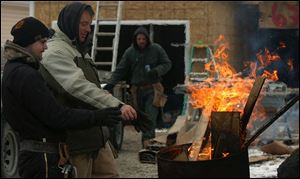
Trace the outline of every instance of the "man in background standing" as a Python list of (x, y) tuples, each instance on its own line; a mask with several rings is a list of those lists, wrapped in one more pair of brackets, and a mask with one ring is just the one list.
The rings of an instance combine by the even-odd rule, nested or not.
[(162, 75), (166, 74), (170, 69), (172, 64), (168, 57), (164, 49), (159, 45), (155, 43), (151, 43), (149, 37), (147, 30), (143, 27), (139, 27), (134, 33), (132, 45), (125, 51), (121, 60), (116, 69), (113, 73), (108, 85), (103, 88), (109, 90), (107, 91), (112, 91), (113, 87), (120, 81), (124, 80), (128, 80), (131, 85), (131, 93), (133, 97), (133, 105), (135, 108), (144, 112), (148, 115), (154, 125), (152, 125), (151, 130), (146, 132), (143, 132), (142, 137), (142, 142), (143, 148), (147, 148), (150, 143), (150, 139), (154, 138), (155, 134), (156, 122), (160, 107), (163, 107), (166, 101), (166, 97), (163, 93), (164, 90), (162, 84), (160, 83)]

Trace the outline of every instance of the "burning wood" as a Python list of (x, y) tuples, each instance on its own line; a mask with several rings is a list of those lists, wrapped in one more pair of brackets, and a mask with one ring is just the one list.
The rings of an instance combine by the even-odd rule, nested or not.
[[(228, 64), (229, 58), (228, 54), (229, 45), (225, 41), (224, 36), (221, 35), (215, 43), (217, 47), (213, 56), (214, 60), (204, 59), (204, 55), (200, 56), (192, 61), (192, 70), (189, 75), (189, 82), (186, 86), (181, 86), (178, 90), (189, 94), (189, 100), (188, 107), (195, 110), (189, 110), (188, 119), (197, 117), (194, 112), (202, 109), (199, 122), (193, 127), (189, 131), (185, 129), (178, 133), (176, 142), (180, 141), (181, 144), (192, 142), (191, 146), (189, 147), (188, 154), (184, 153), (177, 160), (188, 160), (192, 161), (199, 160), (209, 160), (223, 157), (229, 155), (240, 153), (246, 137), (246, 129), (251, 116), (261, 116), (265, 114), (261, 107), (253, 111), (256, 101), (259, 101), (258, 97), (262, 88), (266, 78), (273, 80), (278, 80), (277, 71), (265, 71), (261, 77), (256, 77), (255, 71), (268, 66), (274, 61), (280, 60), (280, 56), (276, 53), (265, 49), (257, 54), (257, 58), (260, 64), (259, 68), (257, 68), (258, 64), (254, 63), (249, 63), (252, 70), (250, 74), (252, 78), (256, 78), (256, 80), (248, 78), (242, 79), (242, 73), (236, 73), (234, 69)], [(214, 72), (218, 73), (218, 78), (214, 78)], [(281, 44), (280, 48), (285, 48), (285, 44)], [(223, 114), (218, 113), (223, 112)]]
[(213, 112), (211, 116), (212, 126), (211, 132), (212, 134), (212, 146), (214, 150), (213, 153), (213, 158), (220, 158), (224, 156), (224, 154), (228, 153), (232, 154), (239, 153), (241, 148), (240, 141), (240, 113), (238, 112)]
[[(206, 115), (202, 115), (200, 120), (197, 125), (197, 129), (195, 135), (194, 140), (189, 150), (189, 157), (188, 155), (189, 160), (193, 161), (198, 160), (198, 156), (201, 148), (202, 146), (203, 140), (205, 139), (204, 136), (209, 120)], [(210, 158), (209, 156), (208, 158)]]
[(248, 100), (244, 109), (243, 117), (242, 117), (241, 121), (242, 125), (241, 132), (245, 132), (245, 130), (249, 121), (251, 115), (256, 102), (258, 98), (260, 92), (263, 86), (265, 79), (265, 77), (258, 77), (255, 82), (249, 96)]

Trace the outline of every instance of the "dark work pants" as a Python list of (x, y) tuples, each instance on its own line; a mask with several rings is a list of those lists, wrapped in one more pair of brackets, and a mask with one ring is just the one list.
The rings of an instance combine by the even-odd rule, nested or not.
[(137, 101), (139, 109), (145, 112), (153, 122), (153, 128), (148, 132), (142, 134), (142, 141), (154, 138), (155, 136), (155, 130), (157, 123), (157, 118), (159, 110), (158, 107), (153, 106), (154, 91), (153, 88), (146, 88), (148, 89), (138, 90), (137, 93)]
[(19, 175), (23, 178), (63, 178), (63, 175), (60, 168), (58, 168), (59, 155), (57, 154), (50, 154), (34, 152), (25, 151), (21, 151), (19, 154), (19, 163), (18, 161)]

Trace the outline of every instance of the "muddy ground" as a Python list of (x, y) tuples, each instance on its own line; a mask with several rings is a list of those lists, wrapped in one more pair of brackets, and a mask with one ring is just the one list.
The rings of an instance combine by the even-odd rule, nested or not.
[(124, 135), (122, 148), (117, 159), (120, 175), (121, 178), (156, 178), (158, 177), (157, 172), (157, 165), (155, 164), (148, 164), (140, 163), (138, 159), (138, 155), (139, 149), (140, 151), (142, 147), (141, 142), (141, 133), (137, 133), (133, 127), (131, 126), (125, 126), (124, 131)]

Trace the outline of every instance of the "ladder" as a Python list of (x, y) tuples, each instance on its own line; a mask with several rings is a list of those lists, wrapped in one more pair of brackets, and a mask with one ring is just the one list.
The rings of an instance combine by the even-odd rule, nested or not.
[[(209, 78), (215, 81), (219, 81), (220, 77), (219, 72), (217, 68), (215, 59), (211, 48), (206, 44), (193, 44), (191, 50), (191, 57), (189, 65), (190, 65), (187, 73), (186, 82), (189, 83), (199, 83), (203, 82)], [(185, 94), (184, 96), (184, 100), (182, 112), (182, 115), (186, 114), (190, 109), (191, 107), (189, 103), (188, 104), (189, 98), (189, 96)], [(204, 66), (209, 63), (212, 70), (207, 71)], [(191, 116), (198, 116), (197, 111), (193, 111)]]
[[(208, 45), (202, 44), (196, 44), (192, 46), (192, 52), (191, 57), (192, 55), (191, 62), (190, 66), (191, 64), (189, 75), (190, 80), (194, 82), (200, 82), (204, 81), (209, 78), (212, 78), (217, 81), (219, 80), (219, 73), (217, 69), (216, 64), (214, 57), (214, 55), (211, 49)], [(210, 63), (212, 70), (208, 71), (204, 68), (205, 64), (208, 64), (206, 63)]]
[[(97, 1), (96, 8), (96, 17), (93, 35), (93, 44), (91, 54), (93, 60), (96, 66), (102, 67), (102, 69), (106, 69), (110, 68), (111, 71), (114, 71), (116, 67), (118, 53), (118, 49), (120, 33), (120, 24), (122, 13), (123, 1)], [(115, 22), (115, 28), (113, 32), (104, 32), (100, 30), (99, 31), (100, 22), (104, 22), (103, 21), (111, 22)], [(112, 7), (116, 8), (116, 14), (115, 12), (116, 17), (110, 18), (103, 18), (100, 14), (104, 9), (105, 8), (114, 8)], [(97, 57), (99, 53), (105, 53), (112, 54), (105, 57), (107, 59), (98, 59)], [(112, 45), (103, 44), (105, 38), (110, 38), (112, 43)], [(110, 53), (107, 52), (112, 52)]]

